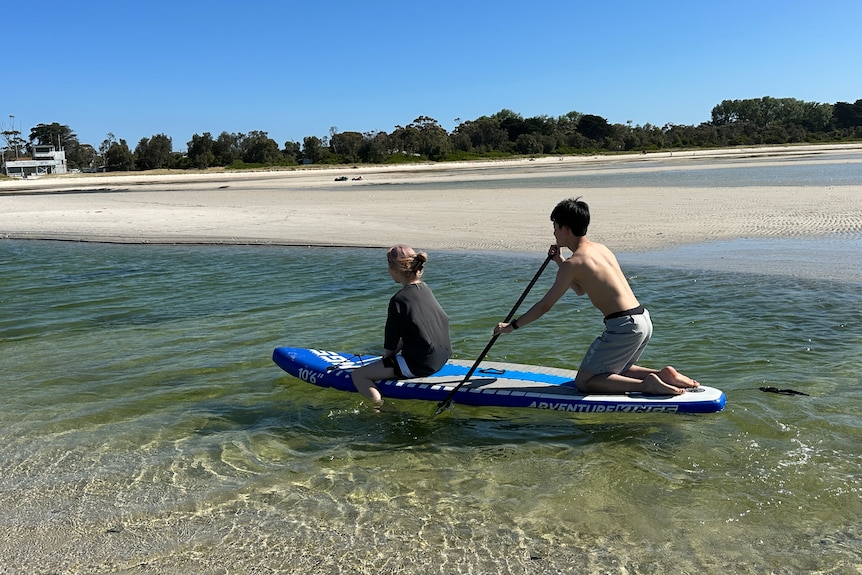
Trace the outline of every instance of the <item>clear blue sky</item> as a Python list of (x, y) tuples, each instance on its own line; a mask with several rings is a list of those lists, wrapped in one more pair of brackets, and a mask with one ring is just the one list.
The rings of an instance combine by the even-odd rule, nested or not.
[(151, 0), (146, 2), (45, 0), (37, 2), (6, 2), (0, 10), (4, 47), (0, 124), (8, 130), (11, 116), (25, 140), (35, 124), (56, 122), (70, 126), (82, 142), (98, 146), (110, 131), (133, 149), (141, 138), (163, 133), (172, 138), (174, 151), (183, 150), (193, 134), (264, 131), (280, 145), (309, 136), (327, 137), (332, 126), (339, 131), (390, 131), (424, 115), (451, 131), (457, 118), (467, 120), (509, 109), (525, 117), (544, 115), (556, 117), (571, 111), (599, 115), (613, 123), (694, 125), (710, 120), (711, 109), (723, 100), (770, 96), (825, 103), (862, 99), (862, 0), (553, 1), (492, 1), (284, 0), (233, 2), (221, 0)]

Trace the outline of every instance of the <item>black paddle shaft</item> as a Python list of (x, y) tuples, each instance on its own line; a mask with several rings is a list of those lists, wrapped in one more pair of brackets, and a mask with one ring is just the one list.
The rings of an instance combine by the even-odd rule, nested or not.
[[(450, 405), (453, 397), (458, 390), (467, 382), (484, 359), (499, 336), (499, 333), (493, 336), (465, 376), (461, 382), (451, 390), (445, 399), (439, 403), (434, 415), (438, 415)], [(553, 256), (550, 252), (547, 257), (522, 294), (503, 321), (503, 323), (509, 323), (516, 312), (551, 260)]]

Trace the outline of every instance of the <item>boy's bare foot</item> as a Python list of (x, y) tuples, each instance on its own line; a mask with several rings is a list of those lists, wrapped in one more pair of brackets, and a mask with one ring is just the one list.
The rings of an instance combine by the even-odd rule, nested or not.
[(659, 372), (658, 377), (666, 384), (680, 388), (695, 388), (700, 386), (699, 382), (689, 377), (682, 374), (673, 367), (671, 366), (667, 366)]
[(668, 384), (663, 381), (655, 374), (649, 374), (643, 381), (641, 391), (643, 393), (658, 395), (678, 395), (684, 393), (685, 390)]

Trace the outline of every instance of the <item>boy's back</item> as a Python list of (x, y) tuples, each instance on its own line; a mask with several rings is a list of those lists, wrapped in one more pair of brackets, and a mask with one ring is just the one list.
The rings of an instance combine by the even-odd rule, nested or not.
[(637, 307), (639, 303), (619, 265), (615, 256), (605, 245), (591, 241), (582, 236), (575, 245), (571, 256), (560, 263), (560, 271), (570, 275), (572, 289), (579, 295), (587, 294), (594, 306), (606, 316), (613, 313)]

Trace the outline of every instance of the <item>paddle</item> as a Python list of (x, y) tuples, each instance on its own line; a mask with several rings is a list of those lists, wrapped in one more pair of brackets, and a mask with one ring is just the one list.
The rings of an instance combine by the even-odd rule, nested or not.
[[(439, 403), (433, 416), (437, 416), (451, 405), (452, 399), (456, 392), (468, 381), (485, 357), (499, 336), (499, 334), (495, 334), (490, 340), (475, 362), (460, 383), (450, 391), (447, 397)], [(522, 294), (504, 320), (503, 323), (509, 323), (514, 315), (553, 257), (550, 252), (545, 260)]]

